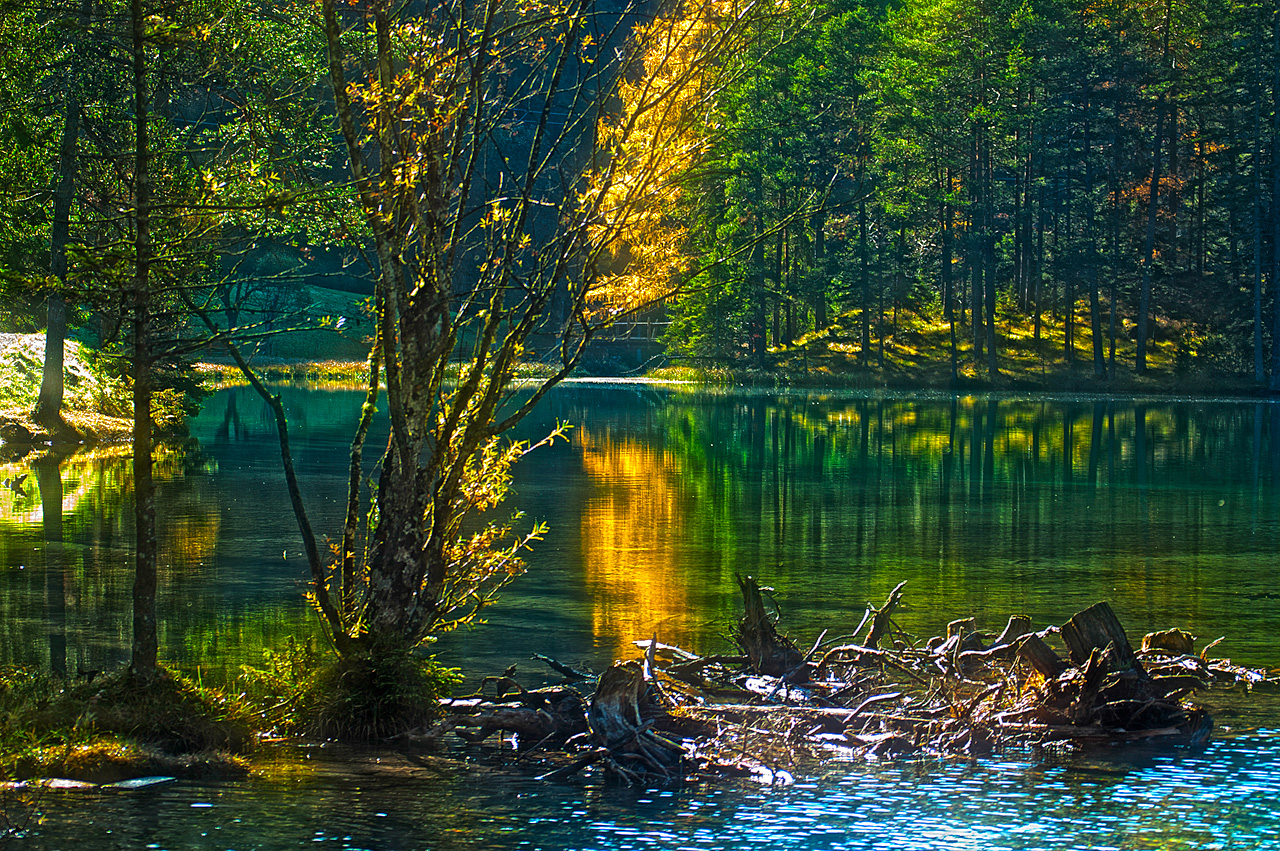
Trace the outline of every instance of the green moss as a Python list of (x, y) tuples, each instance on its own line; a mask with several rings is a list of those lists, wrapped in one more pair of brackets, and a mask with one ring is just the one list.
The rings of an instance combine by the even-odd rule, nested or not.
[(126, 670), (92, 680), (65, 680), (34, 669), (11, 667), (0, 669), (0, 748), (11, 754), (35, 747), (79, 745), (106, 737), (117, 737), (152, 746), (171, 753), (188, 753), (208, 749), (245, 750), (253, 739), (252, 714), (233, 696), (203, 686), (178, 673), (164, 670), (152, 681), (139, 681)]
[(439, 700), (457, 680), (457, 671), (441, 667), (434, 659), (410, 653), (390, 653), (341, 659), (319, 672), (310, 695), (312, 729), (317, 735), (348, 741), (377, 741), (426, 726), (439, 716)]

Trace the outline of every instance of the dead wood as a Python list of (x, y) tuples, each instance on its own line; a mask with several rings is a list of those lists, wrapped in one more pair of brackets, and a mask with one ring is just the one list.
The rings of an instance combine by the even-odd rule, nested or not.
[(1110, 606), (1105, 602), (1100, 602), (1075, 615), (1061, 628), (1061, 635), (1068, 648), (1072, 662), (1077, 665), (1085, 664), (1093, 650), (1106, 650), (1110, 644), (1109, 661), (1112, 670), (1123, 670), (1133, 666), (1136, 660), (1126, 634)]
[(1013, 645), (1024, 636), (1032, 632), (1031, 625), (1031, 619), (1025, 615), (1013, 615), (1000, 635), (992, 644), (992, 649)]
[(807, 667), (803, 655), (789, 639), (778, 633), (773, 619), (766, 609), (758, 582), (751, 576), (738, 575), (736, 578), (743, 598), (744, 612), (733, 637), (755, 671), (772, 676), (788, 676), (802, 682), (808, 678)]
[(588, 723), (593, 741), (608, 750), (606, 762), (611, 771), (633, 781), (650, 773), (668, 779), (680, 776), (679, 768), (685, 752), (681, 746), (654, 732), (641, 722), (640, 705), (645, 683), (643, 668), (637, 661), (616, 663), (600, 676), (588, 712)]
[(877, 649), (881, 639), (890, 633), (892, 615), (901, 600), (902, 591), (907, 582), (903, 581), (892, 590), (885, 602), (880, 608), (874, 610), (866, 639), (863, 643), (869, 648)]
[(538, 653), (534, 653), (531, 658), (541, 661), (549, 667), (561, 674), (565, 677), (565, 682), (577, 682), (591, 679), (594, 676), (589, 672), (577, 669), (559, 662), (551, 657)]
[(1060, 676), (1068, 667), (1067, 663), (1059, 657), (1057, 653), (1045, 643), (1043, 636), (1039, 634), (1031, 634), (1024, 637), (1017, 651), (1017, 656), (1025, 661), (1042, 677), (1047, 680), (1053, 680)]
[[(587, 746), (541, 777), (559, 781), (592, 766), (633, 783), (665, 782), (696, 774), (779, 782), (800, 766), (820, 763), (832, 750), (873, 759), (925, 754), (983, 755), (1006, 747), (1051, 744), (1080, 747), (1150, 740), (1199, 747), (1211, 736), (1212, 717), (1182, 698), (1196, 690), (1241, 683), (1248, 688), (1273, 682), (1266, 672), (1194, 655), (1178, 629), (1151, 634), (1136, 654), (1109, 605), (1100, 603), (1074, 615), (1065, 625), (1032, 632), (1029, 618), (1016, 614), (988, 647), (974, 618), (958, 618), (926, 646), (884, 642), (904, 585), (898, 585), (882, 607), (868, 612), (872, 625), (865, 642), (830, 646), (815, 664), (808, 660), (822, 644), (821, 636), (806, 655), (780, 633), (754, 579), (739, 577), (745, 612), (734, 635), (744, 656), (701, 655), (651, 639), (636, 642), (644, 658), (615, 664), (595, 679), (589, 703), (572, 687), (525, 690), (510, 675), (487, 679), (481, 695), (441, 703), (446, 715), (437, 730), (451, 730), (473, 742), (501, 731), (516, 734), (523, 754), (549, 760), (548, 749), (557, 744), (570, 751), (578, 740)], [(417, 742), (442, 735), (433, 730)]]
[(1194, 645), (1195, 637), (1186, 631), (1178, 628), (1174, 628), (1146, 634), (1143, 638), (1141, 644), (1141, 651), (1146, 652), (1155, 650), (1166, 651), (1175, 655), (1191, 655), (1194, 651)]

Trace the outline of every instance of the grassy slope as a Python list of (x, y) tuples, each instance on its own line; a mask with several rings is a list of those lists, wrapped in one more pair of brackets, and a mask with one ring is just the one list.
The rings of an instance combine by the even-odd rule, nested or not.
[(950, 326), (944, 319), (900, 310), (896, 330), (890, 316), (886, 316), (883, 363), (879, 355), (879, 338), (873, 333), (867, 359), (860, 356), (860, 319), (856, 310), (837, 317), (830, 328), (801, 337), (795, 344), (770, 350), (774, 367), (766, 372), (734, 370), (716, 372), (670, 369), (653, 372), (654, 377), (690, 377), (724, 381), (867, 387), (1012, 390), (1199, 395), (1250, 395), (1258, 392), (1251, 376), (1223, 368), (1218, 361), (1198, 351), (1193, 336), (1158, 325), (1158, 340), (1148, 348), (1148, 370), (1141, 377), (1134, 372), (1135, 348), (1130, 327), (1118, 328), (1114, 375), (1094, 377), (1092, 335), (1086, 311), (1076, 314), (1074, 357), (1067, 362), (1062, 319), (1044, 315), (1038, 342), (1033, 324), (1024, 316), (1004, 313), (998, 325), (999, 376), (990, 377), (985, 355), (975, 363), (970, 325), (957, 323), (957, 381), (952, 379), (950, 357)]

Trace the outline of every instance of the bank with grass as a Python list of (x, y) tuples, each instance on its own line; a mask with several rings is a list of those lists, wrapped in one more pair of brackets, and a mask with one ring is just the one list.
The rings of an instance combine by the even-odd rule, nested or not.
[(1066, 319), (1045, 315), (1040, 322), (1011, 310), (1001, 310), (997, 327), (997, 371), (993, 376), (985, 352), (974, 350), (971, 325), (958, 321), (954, 327), (942, 316), (903, 307), (875, 322), (864, 340), (861, 314), (855, 310), (838, 315), (826, 328), (802, 335), (789, 344), (773, 347), (760, 362), (712, 360), (685, 355), (676, 340), (646, 373), (651, 378), (723, 385), (796, 386), (902, 390), (925, 389), (971, 392), (1051, 392), (1194, 396), (1250, 396), (1266, 394), (1266, 387), (1255, 382), (1243, 355), (1224, 338), (1195, 325), (1163, 319), (1154, 323), (1155, 334), (1147, 349), (1147, 368), (1140, 374), (1135, 371), (1136, 346), (1128, 320), (1113, 349), (1109, 338), (1103, 338), (1101, 367), (1095, 361), (1093, 338), (1088, 313), (1076, 314), (1068, 345)]
[[(0, 333), (0, 439), (8, 453), (23, 452), (42, 446), (128, 442), (132, 432), (132, 398), (127, 360), (74, 340), (67, 340), (64, 347), (64, 394), (62, 416), (67, 428), (50, 430), (32, 421), (31, 413), (39, 393), (43, 369), (45, 340), (43, 334)], [(198, 389), (182, 368), (159, 369), (159, 385), (153, 397), (153, 423), (160, 434), (180, 433), (187, 416), (198, 403)]]

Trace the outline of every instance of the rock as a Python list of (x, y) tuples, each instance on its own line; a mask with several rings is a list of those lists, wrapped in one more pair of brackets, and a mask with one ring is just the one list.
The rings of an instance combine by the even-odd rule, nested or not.
[(6, 444), (30, 444), (35, 442), (35, 436), (22, 423), (10, 418), (0, 419), (0, 441)]

